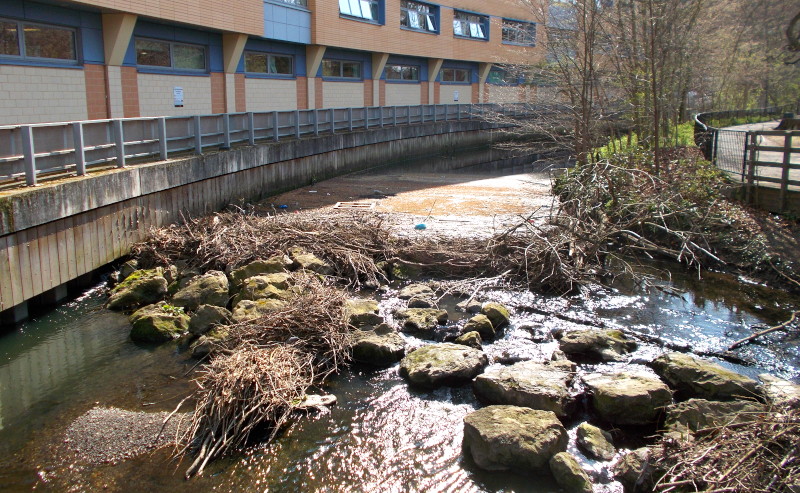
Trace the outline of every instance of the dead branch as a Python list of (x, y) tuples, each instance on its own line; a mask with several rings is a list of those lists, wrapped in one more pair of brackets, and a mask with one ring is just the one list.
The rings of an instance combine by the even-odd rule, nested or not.
[(786, 328), (794, 322), (800, 314), (800, 311), (794, 311), (791, 316), (790, 319), (778, 325), (755, 333), (749, 336), (735, 342), (728, 347), (728, 351), (735, 349), (760, 337)]

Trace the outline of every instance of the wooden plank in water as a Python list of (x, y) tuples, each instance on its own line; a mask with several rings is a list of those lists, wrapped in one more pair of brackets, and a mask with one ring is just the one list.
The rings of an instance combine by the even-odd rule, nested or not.
[(74, 225), (74, 221), (72, 217), (68, 217), (61, 220), (64, 233), (66, 254), (63, 258), (63, 263), (65, 263), (67, 268), (68, 277), (69, 281), (78, 277), (76, 254), (75, 248)]
[(12, 307), (14, 298), (12, 281), (11, 268), (8, 253), (8, 242), (7, 237), (0, 237), (0, 310), (4, 310)]
[(84, 215), (72, 217), (73, 225), (72, 229), (73, 243), (72, 255), (74, 256), (75, 270), (76, 277), (80, 276), (86, 272), (86, 255), (84, 237), (86, 232)]
[(58, 245), (57, 226), (55, 222), (51, 222), (45, 225), (45, 232), (47, 239), (47, 243), (49, 251), (48, 255), (50, 263), (50, 283), (48, 287), (45, 287), (45, 291), (61, 285), (61, 278), (59, 262), (59, 252)]
[(35, 295), (33, 285), (31, 270), (30, 245), (28, 239), (28, 230), (24, 230), (17, 233), (18, 243), (19, 266), (20, 278), (24, 300), (27, 300)]
[(43, 228), (39, 227), (28, 230), (28, 248), (30, 259), (29, 267), (32, 284), (32, 296), (40, 294), (44, 291), (43, 284), (43, 278), (49, 275), (49, 261), (45, 258), (43, 263), (43, 251), (46, 256), (47, 248), (40, 248), (39, 238)]
[(61, 285), (73, 279), (70, 275), (70, 271), (69, 267), (70, 261), (70, 255), (72, 251), (67, 249), (67, 240), (66, 221), (63, 219), (56, 222), (56, 237), (58, 254), (59, 274), (59, 281)]

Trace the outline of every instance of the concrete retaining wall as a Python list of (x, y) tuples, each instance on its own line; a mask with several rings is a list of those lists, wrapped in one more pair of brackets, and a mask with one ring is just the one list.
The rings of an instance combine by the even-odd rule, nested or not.
[(496, 136), (488, 124), (475, 121), (456, 121), (349, 133), (253, 146), (133, 167), (20, 191), (0, 199), (0, 306), (6, 321), (24, 318), (27, 313), (27, 300), (35, 299), (54, 300), (66, 294), (66, 284), (84, 276), (126, 254), (132, 245), (143, 239), (151, 227), (159, 227), (181, 219), (181, 214), (204, 215), (221, 209), (229, 204), (256, 200), (320, 180), (393, 161), (441, 153), (452, 155), (461, 150), (488, 146)]

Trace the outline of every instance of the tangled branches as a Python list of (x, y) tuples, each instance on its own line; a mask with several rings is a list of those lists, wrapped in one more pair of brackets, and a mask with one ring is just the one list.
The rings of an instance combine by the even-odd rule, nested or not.
[(721, 426), (698, 431), (693, 441), (673, 441), (665, 439), (657, 459), (656, 467), (667, 471), (656, 485), (655, 491), (778, 492), (795, 491), (800, 481), (800, 411), (795, 410), (775, 410), (753, 417), (752, 421)]

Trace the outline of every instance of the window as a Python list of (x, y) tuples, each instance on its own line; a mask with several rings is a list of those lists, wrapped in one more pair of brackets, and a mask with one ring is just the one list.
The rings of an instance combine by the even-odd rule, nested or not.
[(76, 34), (74, 29), (4, 19), (0, 19), (0, 56), (10, 56), (35, 59), (77, 61)]
[(454, 27), (454, 34), (458, 36), (479, 39), (488, 39), (488, 24), (489, 20), (487, 16), (472, 14), (464, 12), (456, 11), (454, 17), (453, 25)]
[(528, 46), (534, 46), (536, 38), (536, 24), (518, 21), (503, 19), (502, 36), (503, 43), (514, 44)]
[(408, 0), (402, 0), (401, 5), (401, 26), (411, 29), (430, 32), (437, 32), (438, 16), (438, 8), (419, 2)]
[(441, 78), (442, 82), (467, 83), (471, 83), (471, 74), (470, 70), (466, 69), (461, 69), (443, 68)]
[(379, 22), (381, 17), (380, 14), (380, 7), (381, 0), (339, 0), (339, 4), (340, 14)]
[(333, 60), (323, 60), (322, 69), (322, 73), (323, 77), (357, 79), (361, 78), (361, 62), (353, 62)]
[(135, 43), (137, 65), (168, 68), (179, 70), (206, 70), (206, 51), (204, 46), (171, 42), (136, 38)]
[(252, 73), (290, 76), (294, 75), (293, 57), (288, 55), (281, 55), (253, 52), (245, 52), (245, 72)]
[(387, 65), (385, 69), (385, 76), (387, 80), (408, 81), (419, 81), (420, 79), (418, 66), (402, 65)]
[(307, 6), (308, 0), (272, 0), (281, 3), (285, 3), (302, 7), (307, 8)]

